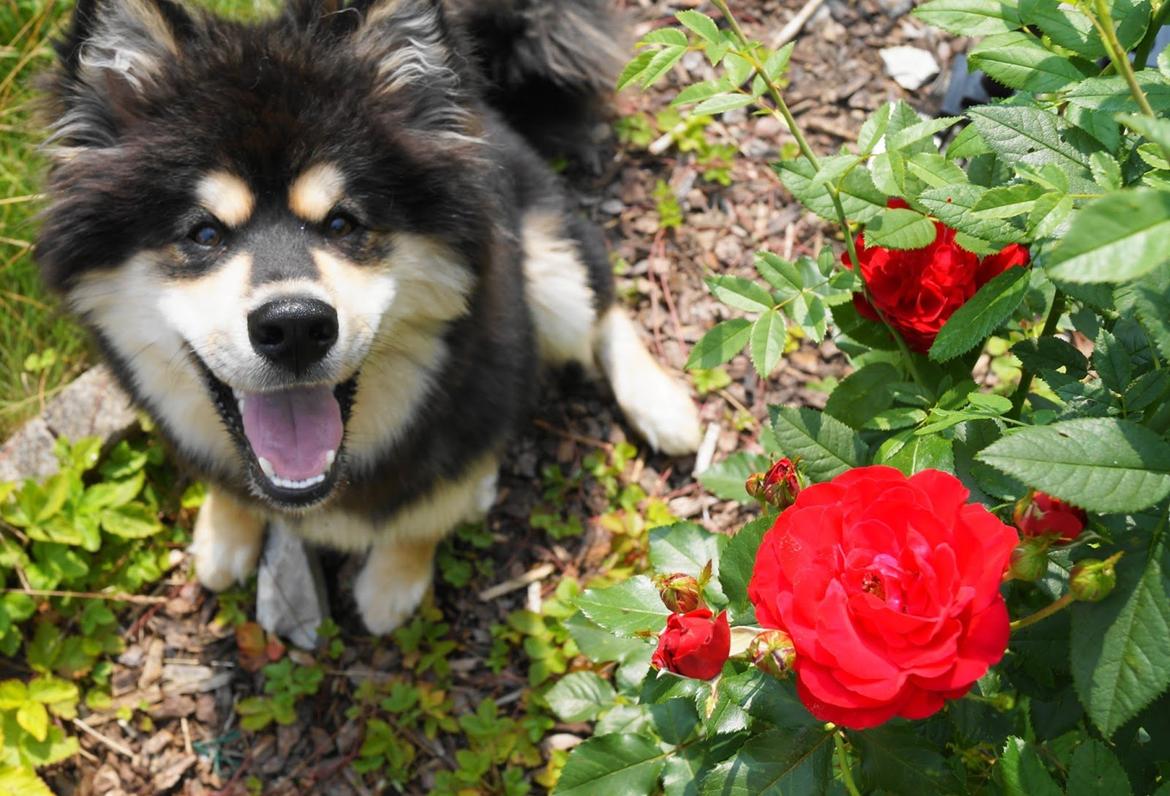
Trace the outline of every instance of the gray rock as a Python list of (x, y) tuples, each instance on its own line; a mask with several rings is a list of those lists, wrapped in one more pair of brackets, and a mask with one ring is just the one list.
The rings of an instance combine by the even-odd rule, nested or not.
[(900, 86), (911, 91), (918, 89), (936, 75), (939, 71), (939, 64), (931, 53), (920, 48), (909, 46), (897, 46), (883, 49), (879, 51), (887, 72)]
[(59, 465), (54, 450), (55, 439), (44, 420), (38, 417), (28, 422), (0, 447), (0, 482), (22, 481), (27, 478), (42, 479), (59, 472)]
[(112, 444), (131, 430), (137, 422), (137, 413), (128, 395), (118, 386), (112, 373), (104, 366), (98, 366), (89, 370), (69, 385), (48, 403), (44, 415), (45, 422), (56, 436), (72, 440), (88, 437), (98, 437), (106, 444)]
[(329, 613), (323, 580), (316, 557), (302, 540), (284, 527), (283, 522), (278, 519), (270, 523), (258, 573), (256, 614), (258, 623), (267, 631), (286, 638), (296, 646), (306, 649), (313, 649), (318, 643), (317, 629)]

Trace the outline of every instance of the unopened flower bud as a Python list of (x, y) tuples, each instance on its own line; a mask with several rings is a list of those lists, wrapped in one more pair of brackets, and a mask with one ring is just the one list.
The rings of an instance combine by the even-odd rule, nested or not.
[(746, 481), (745, 488), (749, 495), (759, 500), (762, 504), (771, 505), (782, 511), (793, 504), (801, 489), (801, 480), (797, 467), (800, 458), (792, 459), (785, 457), (774, 463), (766, 473), (753, 473)]
[(761, 671), (778, 679), (784, 679), (788, 677), (795, 661), (796, 653), (794, 645), (788, 634), (779, 630), (767, 630), (757, 635), (748, 646), (747, 654), (750, 661)]
[(1001, 712), (1007, 712), (1013, 710), (1016, 704), (1015, 698), (1012, 694), (1006, 693), (999, 693), (989, 699), (989, 703), (997, 710)]
[(1073, 542), (1084, 529), (1087, 521), (1087, 515), (1083, 510), (1042, 492), (1031, 490), (1015, 506), (1013, 513), (1013, 522), (1025, 537), (1055, 536), (1066, 542)]
[(685, 574), (677, 573), (670, 575), (662, 576), (657, 579), (657, 584), (661, 598), (666, 607), (675, 613), (688, 613), (697, 609), (702, 606), (701, 587), (697, 579)]
[(1050, 537), (1025, 538), (1012, 552), (1009, 574), (1011, 578), (1022, 581), (1030, 582), (1037, 580), (1047, 572), (1048, 561), (1047, 553), (1052, 541)]
[(1089, 602), (1098, 602), (1106, 598), (1116, 585), (1115, 565), (1121, 554), (1117, 554), (1104, 561), (1089, 559), (1083, 560), (1072, 569), (1070, 577), (1070, 592), (1076, 601)]

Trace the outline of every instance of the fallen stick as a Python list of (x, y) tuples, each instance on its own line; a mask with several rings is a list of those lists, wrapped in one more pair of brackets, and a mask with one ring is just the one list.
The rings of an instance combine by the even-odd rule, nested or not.
[(805, 4), (797, 13), (779, 32), (771, 41), (771, 49), (779, 49), (797, 36), (809, 20), (823, 4), (824, 0), (808, 0)]
[(486, 602), (507, 594), (524, 588), (547, 577), (555, 571), (555, 566), (549, 562), (536, 567), (521, 575), (503, 582), (480, 592), (478, 596), (480, 600)]

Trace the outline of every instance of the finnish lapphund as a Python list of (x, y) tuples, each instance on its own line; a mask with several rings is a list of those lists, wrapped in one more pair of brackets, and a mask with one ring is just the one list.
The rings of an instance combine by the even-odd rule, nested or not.
[(632, 322), (615, 303), (611, 269), (599, 232), (576, 215), (540, 147), (590, 135), (582, 126), (612, 78), (610, 64), (621, 57), (604, 0), (295, 0), (276, 17), (258, 22), (232, 21), (170, 0), (79, 0), (46, 83), (51, 124), (47, 206), (36, 251), (45, 280), (90, 330), (123, 385), (150, 415), (182, 461), (210, 485), (194, 529), (193, 557), (199, 581), (218, 591), (255, 569), (267, 521), (277, 518), (309, 542), (367, 555), (352, 592), (368, 630), (386, 634), (410, 615), (430, 585), (435, 546), (456, 524), (484, 514), (494, 501), (499, 458), (533, 402), (539, 368), (575, 363), (604, 375), (628, 421), (652, 446), (671, 455), (693, 452), (699, 443), (699, 418), (687, 390), (653, 361)]

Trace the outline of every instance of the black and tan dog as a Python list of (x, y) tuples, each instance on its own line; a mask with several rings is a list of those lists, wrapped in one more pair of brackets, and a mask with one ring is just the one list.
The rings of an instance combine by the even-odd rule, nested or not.
[(266, 518), (276, 515), (311, 542), (369, 554), (353, 593), (368, 629), (387, 633), (410, 615), (430, 583), (434, 546), (454, 525), (491, 507), (500, 452), (525, 418), (540, 366), (575, 362), (605, 374), (627, 419), (656, 449), (687, 453), (698, 445), (699, 420), (687, 392), (652, 361), (629, 318), (614, 305), (610, 267), (596, 232), (569, 212), (559, 183), (534, 148), (586, 118), (614, 51), (601, 0), (368, 0), (293, 3), (280, 18), (252, 25), (225, 21), (166, 0), (80, 0), (49, 85), (55, 126), (47, 210), (37, 252), (46, 279), (92, 331), (125, 386), (154, 418), (180, 457), (212, 485), (195, 528), (195, 571), (206, 586), (220, 590), (255, 568)]

